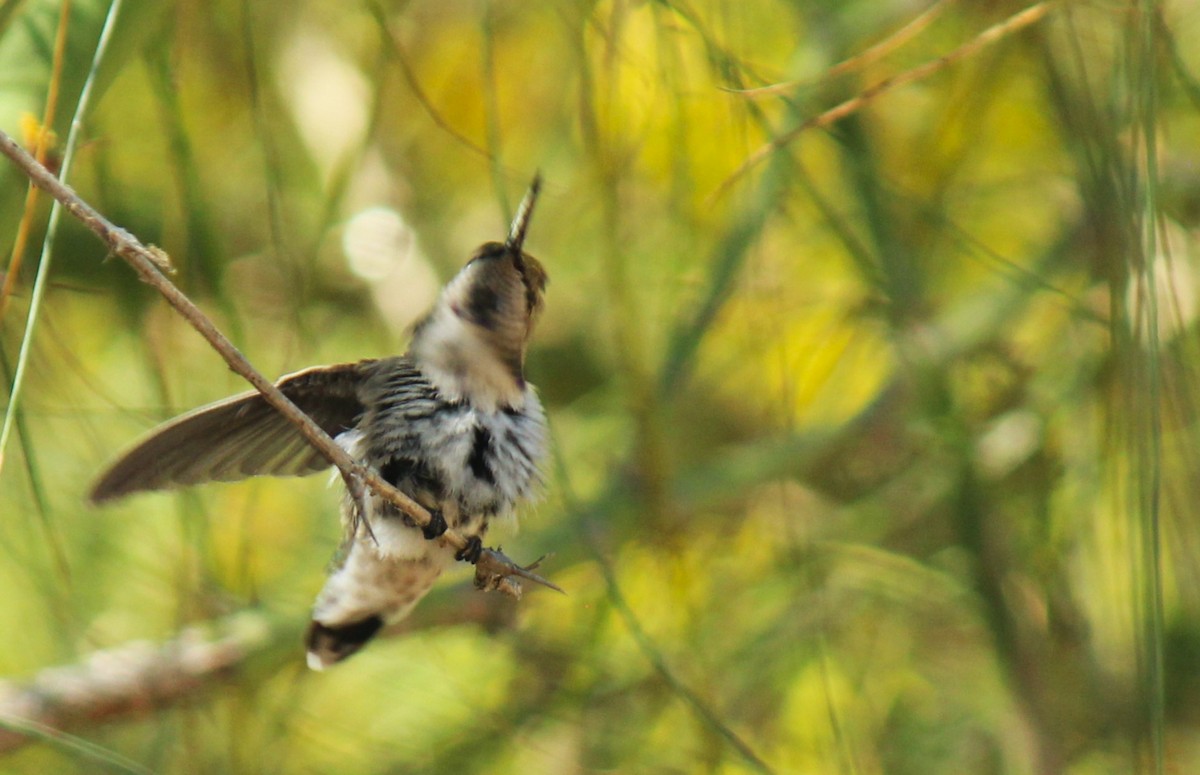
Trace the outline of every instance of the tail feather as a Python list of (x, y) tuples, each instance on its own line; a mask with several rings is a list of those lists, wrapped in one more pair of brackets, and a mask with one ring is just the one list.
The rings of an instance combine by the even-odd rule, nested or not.
[(382, 628), (384, 621), (379, 615), (372, 615), (360, 621), (336, 627), (326, 626), (315, 620), (310, 623), (305, 640), (307, 651), (307, 664), (311, 669), (320, 671), (331, 665), (343, 660), (359, 650)]
[[(315, 670), (321, 670), (356, 653), (385, 626), (404, 618), (428, 592), (442, 571), (452, 560), (452, 551), (427, 541), (418, 556), (398, 556), (388, 553), (369, 538), (360, 538), (354, 542), (342, 565), (332, 572), (316, 601), (306, 639), (308, 665)], [(381, 541), (382, 547), (388, 547), (388, 541)]]

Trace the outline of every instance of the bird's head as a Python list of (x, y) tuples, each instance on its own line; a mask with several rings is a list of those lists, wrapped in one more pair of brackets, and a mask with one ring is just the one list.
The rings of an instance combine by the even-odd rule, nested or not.
[(517, 407), (524, 397), (524, 363), (527, 343), (542, 309), (547, 275), (540, 261), (523, 251), (524, 236), (539, 183), (535, 178), (506, 242), (486, 242), (442, 291), (434, 309), (416, 326), (410, 351), (440, 389), (456, 397), (486, 405), (497, 404)]

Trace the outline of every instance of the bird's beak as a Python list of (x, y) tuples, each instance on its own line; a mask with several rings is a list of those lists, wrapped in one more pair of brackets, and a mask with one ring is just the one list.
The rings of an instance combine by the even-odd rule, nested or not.
[(539, 171), (534, 177), (526, 193), (519, 206), (511, 226), (505, 245), (515, 256), (519, 260), (529, 224), (540, 190), (542, 179)]

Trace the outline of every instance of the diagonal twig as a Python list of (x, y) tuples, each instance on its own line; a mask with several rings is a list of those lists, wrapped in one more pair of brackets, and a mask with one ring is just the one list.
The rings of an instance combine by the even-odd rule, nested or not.
[(810, 129), (827, 127), (856, 112), (881, 95), (897, 87), (920, 80), (1004, 38), (1040, 21), (1062, 0), (1044, 0), (1028, 7), (1005, 20), (986, 29), (972, 40), (949, 53), (911, 69), (872, 84), (854, 96), (782, 133), (752, 152), (717, 188), (708, 198), (710, 202), (717, 199), (747, 173), (774, 153), (783, 149)]
[[(263, 395), (264, 399), (298, 429), (307, 441), (337, 468), (357, 506), (358, 518), (364, 518), (365, 486), (423, 527), (433, 520), (429, 512), (383, 479), (378, 473), (356, 461), (307, 415), (294, 404), (269, 380), (260, 373), (200, 309), (165, 276), (163, 269), (169, 265), (169, 259), (162, 249), (144, 244), (134, 235), (112, 223), (36, 160), (6, 133), (0, 130), (0, 152), (9, 157), (34, 183), (61, 203), (63, 207), (100, 238), (113, 253), (129, 263), (143, 281), (155, 288), (222, 357), (233, 371), (241, 376)], [(453, 548), (476, 566), (476, 583), (480, 588), (501, 590), (513, 596), (520, 596), (519, 584), (514, 577), (523, 578), (562, 591), (544, 578), (518, 565), (497, 550), (479, 547), (478, 539), (469, 540), (453, 529), (448, 529), (437, 540)]]
[(382, 42), (398, 65), (415, 98), (435, 125), (469, 150), (491, 161), (492, 154), (451, 125), (436, 107), (422, 86), (404, 48), (389, 26), (385, 10), (378, 2), (367, 2), (366, 6), (380, 32)]
[(590, 531), (590, 527), (584, 524), (580, 530), (601, 571), (606, 585), (609, 601), (620, 616), (638, 648), (667, 686), (684, 700), (697, 716), (721, 735), (738, 753), (752, 769), (765, 775), (772, 775), (775, 771), (735, 730), (720, 717), (707, 701), (676, 675), (657, 646), (643, 627), (621, 590), (615, 571)]
[(937, 0), (937, 1), (887, 38), (863, 51), (843, 60), (814, 77), (809, 79), (800, 79), (751, 88), (727, 88), (722, 90), (745, 97), (759, 97), (785, 95), (799, 87), (819, 83), (856, 70), (860, 70), (887, 56), (926, 29), (952, 4), (955, 0)]

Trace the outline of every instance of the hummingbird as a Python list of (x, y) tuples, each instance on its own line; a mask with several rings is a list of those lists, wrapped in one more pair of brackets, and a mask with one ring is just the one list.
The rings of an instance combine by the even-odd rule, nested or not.
[[(359, 501), (347, 493), (340, 508), (344, 535), (326, 581), (316, 599), (305, 638), (308, 666), (320, 671), (356, 653), (385, 626), (406, 617), (455, 558), (455, 549), (437, 540), (450, 526), (477, 547), (493, 521), (513, 520), (518, 507), (536, 496), (542, 487), (540, 465), (547, 449), (546, 420), (537, 392), (524, 376), (526, 348), (543, 306), (547, 275), (540, 261), (523, 251), (524, 237), (541, 182), (535, 178), (516, 216), (506, 242), (485, 242), (441, 291), (431, 310), (415, 325), (407, 351), (401, 356), (314, 367), (282, 377), (276, 386), (352, 456), (430, 512), (433, 521), (423, 528), (373, 492)], [(193, 410), (154, 428), (99, 475), (89, 499), (98, 505), (134, 493), (263, 475), (298, 476), (324, 471), (330, 464), (259, 393), (251, 391)]]

